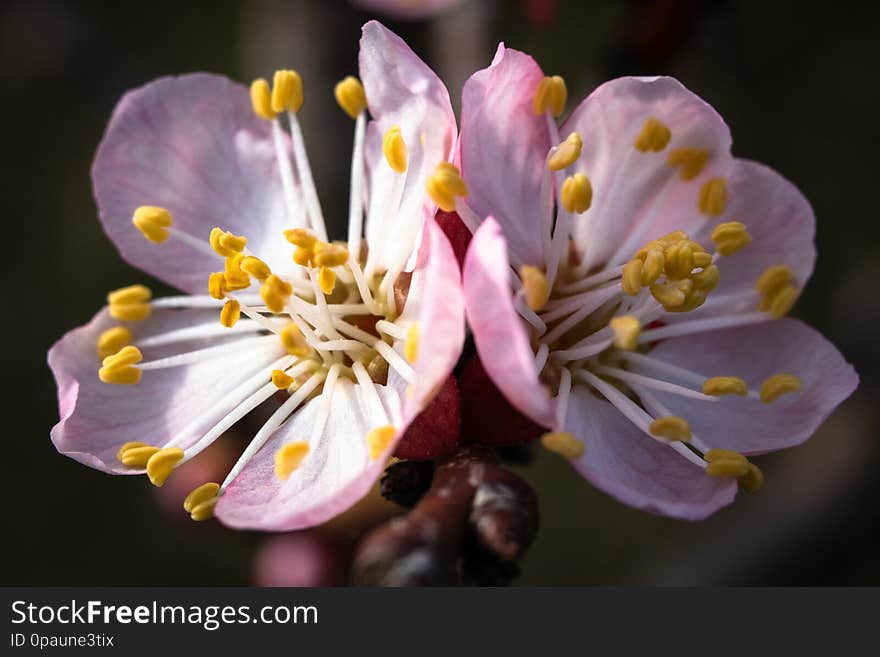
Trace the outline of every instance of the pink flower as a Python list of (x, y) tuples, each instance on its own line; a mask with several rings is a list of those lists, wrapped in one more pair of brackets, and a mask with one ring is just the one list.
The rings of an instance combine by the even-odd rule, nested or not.
[(143, 474), (160, 487), (176, 467), (195, 457), (234, 423), (274, 396), (283, 396), (224, 481), (198, 487), (184, 504), (196, 520), (213, 515), (231, 527), (282, 531), (316, 525), (351, 506), (368, 491), (406, 430), (449, 377), (465, 337), (459, 268), (450, 246), (432, 218), (436, 208), (424, 191), (433, 169), (450, 157), (457, 134), (446, 88), (401, 39), (374, 21), (364, 27), (360, 53), (360, 79), (347, 78), (335, 88), (340, 105), (355, 121), (348, 242), (329, 244), (297, 117), (302, 101), (302, 82), (294, 71), (278, 71), (271, 86), (259, 79), (248, 89), (217, 75), (199, 74), (162, 78), (127, 94), (116, 108), (91, 170), (103, 227), (127, 261), (186, 294), (153, 300), (143, 285), (117, 290), (90, 323), (67, 334), (48, 353), (57, 384), (61, 419), (50, 435), (59, 451), (91, 467), (115, 474)]
[(652, 512), (688, 519), (704, 518), (733, 500), (738, 484), (750, 491), (759, 488), (764, 475), (746, 457), (802, 443), (857, 386), (857, 375), (830, 343), (800, 321), (784, 318), (812, 272), (815, 257), (813, 212), (795, 186), (767, 167), (731, 156), (729, 129), (712, 108), (672, 78), (621, 78), (600, 86), (557, 128), (567, 98), (563, 79), (546, 77), (531, 57), (501, 45), (490, 67), (474, 74), (464, 87), (459, 162), (470, 193), (455, 209), (474, 234), (463, 272), (467, 315), (482, 363), (491, 379), (516, 409), (551, 431), (541, 439), (547, 447), (564, 455), (586, 479), (624, 503)]

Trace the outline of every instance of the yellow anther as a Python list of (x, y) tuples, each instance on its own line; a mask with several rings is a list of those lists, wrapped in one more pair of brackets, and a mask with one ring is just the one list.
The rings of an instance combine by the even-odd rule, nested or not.
[(275, 454), (275, 473), (279, 480), (286, 480), (300, 466), (310, 450), (308, 442), (290, 442), (281, 447)]
[(689, 181), (697, 177), (702, 171), (709, 157), (709, 150), (701, 148), (678, 148), (670, 151), (667, 160), (669, 165), (675, 167), (679, 167), (680, 176), (682, 180)]
[(748, 459), (737, 451), (719, 448), (711, 448), (702, 456), (709, 463), (721, 460), (731, 460), (744, 463), (748, 463)]
[(644, 123), (640, 132), (633, 143), (633, 147), (642, 152), (646, 152), (650, 151), (659, 152), (663, 150), (667, 145), (671, 137), (671, 131), (664, 123), (654, 117), (649, 117)]
[(769, 313), (775, 318), (780, 318), (786, 315), (791, 309), (797, 301), (799, 294), (799, 289), (792, 285), (785, 287), (770, 298), (767, 304)]
[(159, 487), (163, 485), (173, 470), (184, 457), (184, 452), (181, 448), (175, 447), (171, 447), (161, 449), (151, 456), (146, 464), (147, 475), (153, 485)]
[(370, 459), (374, 460), (380, 456), (387, 448), (391, 443), (397, 434), (397, 430), (394, 426), (386, 425), (371, 430), (366, 437), (366, 441)]
[(777, 374), (765, 380), (762, 384), (760, 392), (760, 400), (765, 403), (770, 403), (776, 400), (783, 395), (801, 390), (802, 386), (802, 382), (800, 378), (794, 375), (788, 374)]
[(404, 355), (407, 361), (414, 364), (418, 355), (419, 342), (420, 332), (418, 323), (413, 323), (408, 328), (406, 334), (406, 341), (404, 349)]
[(720, 223), (712, 232), (711, 238), (719, 254), (723, 256), (728, 256), (741, 250), (750, 244), (752, 239), (746, 227), (743, 223), (737, 221)]
[(727, 201), (727, 184), (725, 178), (714, 178), (705, 182), (700, 189), (698, 199), (698, 208), (701, 213), (712, 216), (719, 216), (725, 212)]
[(665, 246), (670, 246), (683, 240), (687, 240), (690, 238), (686, 232), (679, 230), (677, 230), (658, 238), (657, 242), (659, 242)]
[(227, 328), (232, 328), (240, 318), (240, 302), (234, 299), (231, 299), (226, 301), (220, 313), (220, 324)]
[(693, 283), (688, 279), (684, 280), (651, 285), (650, 289), (652, 296), (667, 310), (675, 309), (684, 305), (688, 294), (693, 288)]
[(226, 272), (225, 271), (224, 276), (225, 289), (227, 292), (245, 289), (249, 287), (251, 283), (249, 276), (242, 270)]
[(123, 305), (147, 302), (151, 299), (151, 292), (149, 288), (140, 284), (136, 284), (109, 292), (106, 298), (109, 305)]
[(142, 361), (142, 354), (138, 348), (132, 345), (128, 345), (123, 347), (117, 352), (104, 358), (102, 362), (103, 367), (109, 369), (116, 369), (135, 364)]
[(130, 304), (111, 304), (109, 307), (109, 313), (113, 318), (121, 321), (136, 322), (141, 321), (148, 318), (151, 314), (152, 309), (150, 303), (134, 303)]
[(352, 76), (348, 76), (336, 84), (334, 91), (335, 98), (342, 109), (353, 119), (357, 119), (358, 115), (367, 108), (367, 104), (364, 87), (358, 79)]
[(192, 490), (186, 497), (183, 503), (183, 507), (186, 512), (190, 513), (198, 506), (216, 496), (220, 488), (219, 484), (212, 482), (207, 482)]
[(589, 209), (592, 199), (592, 187), (589, 179), (584, 173), (577, 173), (566, 178), (561, 188), (560, 199), (563, 206), (569, 213), (584, 213)]
[(764, 477), (763, 473), (759, 467), (749, 462), (748, 467), (748, 472), (744, 475), (739, 477), (738, 480), (739, 487), (743, 490), (749, 493), (756, 493), (763, 487), (764, 481)]
[(272, 95), (268, 83), (265, 79), (260, 78), (253, 81), (250, 87), (250, 93), (253, 111), (260, 117), (269, 120), (274, 119), (276, 115), (272, 108)]
[(295, 323), (291, 322), (281, 330), (279, 336), (284, 347), (290, 354), (299, 357), (304, 357), (309, 354), (311, 350), (306, 340), (298, 326)]
[(294, 383), (294, 379), (283, 371), (279, 369), (272, 370), (271, 381), (277, 388), (286, 390)]
[(460, 174), (459, 168), (448, 162), (441, 162), (436, 167), (433, 174), (426, 180), (426, 189), (430, 197), (442, 211), (451, 212), (455, 210), (455, 196), (462, 197), (468, 195), (468, 189)]
[(641, 324), (637, 318), (628, 315), (615, 317), (610, 320), (609, 325), (614, 333), (614, 345), (618, 348), (624, 350), (631, 351), (636, 348), (641, 330)]
[(572, 132), (563, 142), (558, 145), (555, 151), (548, 160), (547, 165), (551, 171), (559, 171), (570, 166), (580, 157), (583, 144), (581, 137), (577, 132)]
[(312, 263), (313, 250), (301, 247), (296, 247), (292, 255), (293, 261), (297, 264), (304, 267), (310, 267)]
[(266, 279), (265, 284), (277, 291), (280, 295), (289, 296), (292, 292), (292, 287), (290, 283), (276, 275), (272, 274)]
[(773, 297), (780, 291), (792, 283), (794, 277), (791, 268), (785, 265), (773, 265), (766, 269), (757, 280), (755, 288), (758, 292), (766, 297)]
[(732, 459), (722, 459), (710, 461), (706, 467), (706, 471), (710, 476), (722, 478), (733, 477), (739, 478), (745, 475), (749, 472), (749, 462)]
[(215, 496), (194, 507), (190, 514), (193, 521), (199, 522), (211, 519), (214, 515), (214, 509), (220, 498)]
[(155, 243), (161, 243), (165, 241), (169, 234), (168, 227), (172, 226), (172, 218), (169, 212), (165, 208), (153, 206), (140, 206), (135, 211), (133, 215), (132, 222), (144, 236), (148, 240)]
[(237, 236), (226, 230), (219, 238), (220, 245), (227, 250), (236, 253), (241, 253), (247, 244), (247, 239), (243, 236)]
[(642, 261), (636, 258), (628, 262), (624, 267), (622, 273), (622, 278), (621, 283), (623, 291), (630, 296), (634, 296), (638, 295), (642, 287), (642, 272), (644, 264)]
[(335, 267), (344, 265), (348, 261), (349, 253), (347, 248), (339, 244), (317, 242), (314, 248), (314, 264), (321, 267)]
[(737, 377), (727, 376), (711, 377), (705, 381), (702, 388), (703, 393), (707, 395), (716, 396), (736, 395), (745, 396), (748, 391), (748, 384), (742, 379)]
[(330, 267), (321, 267), (318, 276), (318, 281), (319, 287), (324, 294), (329, 296), (334, 292), (337, 277), (335, 272)]
[(707, 293), (712, 291), (717, 285), (720, 279), (720, 272), (718, 267), (714, 264), (707, 267), (700, 272), (691, 275), (691, 280), (693, 281), (695, 288)]
[(395, 125), (388, 129), (383, 138), (383, 153), (390, 167), (397, 173), (402, 173), (406, 171), (407, 167), (407, 148), (399, 126)]
[(102, 359), (116, 353), (131, 342), (133, 337), (130, 331), (126, 328), (122, 326), (116, 326), (101, 333), (96, 342), (96, 351), (98, 356)]
[(160, 448), (141, 442), (127, 442), (121, 446), (116, 455), (117, 460), (127, 467), (132, 467), (143, 468), (151, 456), (157, 452)]
[(534, 96), (533, 105), (533, 110), (536, 115), (542, 115), (548, 112), (554, 117), (558, 117), (563, 113), (567, 99), (567, 90), (565, 82), (562, 76), (545, 76), (539, 83)]
[(271, 275), (271, 271), (267, 264), (258, 258), (253, 256), (246, 256), (241, 260), (240, 267), (243, 271), (260, 281), (264, 281)]
[(271, 109), (277, 113), (287, 110), (294, 112), (298, 112), (302, 105), (304, 99), (302, 79), (296, 71), (292, 70), (279, 70), (274, 73), (271, 97)]
[(102, 366), (99, 370), (99, 379), (105, 383), (128, 385), (136, 384), (141, 379), (141, 371), (133, 366), (142, 360), (142, 355), (139, 349), (129, 344), (115, 354), (105, 357), (102, 362)]
[(668, 247), (665, 253), (665, 263), (664, 270), (668, 279), (677, 280), (688, 278), (694, 266), (693, 257), (693, 249), (686, 243), (682, 242)]
[(520, 276), (525, 294), (526, 305), (533, 311), (540, 311), (548, 301), (551, 291), (548, 279), (542, 270), (532, 265), (523, 265), (520, 269)]
[(222, 257), (228, 257), (233, 255), (237, 252), (226, 247), (221, 243), (221, 239), (227, 234), (220, 227), (215, 227), (210, 231), (209, 242), (214, 251)]
[(276, 313), (280, 313), (286, 304), (286, 300), (292, 292), (292, 287), (287, 282), (272, 273), (262, 285), (260, 291), (261, 297), (269, 310)]
[(686, 442), (690, 440), (691, 436), (691, 432), (688, 422), (682, 418), (677, 416), (667, 416), (654, 419), (649, 426), (649, 433), (654, 436), (670, 442), (677, 441)]
[(237, 273), (242, 272), (241, 264), (245, 256), (243, 253), (235, 253), (234, 255), (226, 257), (224, 269), (226, 273)]
[(284, 232), (285, 239), (296, 246), (309, 250), (313, 248), (318, 241), (316, 235), (310, 230), (303, 228), (286, 229)]
[(575, 460), (581, 457), (585, 451), (585, 447), (584, 443), (569, 432), (551, 432), (541, 435), (541, 444), (547, 449), (562, 456), (568, 460)]
[(646, 253), (641, 270), (641, 277), (640, 282), (641, 286), (649, 286), (655, 283), (659, 277), (663, 272), (665, 265), (665, 257), (662, 251), (658, 249), (651, 249)]
[(225, 272), (213, 272), (208, 279), (208, 291), (210, 296), (216, 299), (220, 300), (224, 299), (227, 289), (226, 285)]
[(706, 252), (695, 252), (694, 255), (694, 266), (698, 268), (705, 268), (712, 264), (713, 260), (712, 255)]

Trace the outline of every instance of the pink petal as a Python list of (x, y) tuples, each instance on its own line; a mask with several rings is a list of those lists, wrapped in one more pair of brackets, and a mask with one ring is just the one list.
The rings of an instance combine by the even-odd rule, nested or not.
[[(296, 471), (285, 481), (279, 480), (274, 471), (274, 456), (280, 447), (289, 442), (307, 440), (322, 400), (319, 396), (309, 402), (282, 425), (229, 486), (216, 504), (215, 514), (225, 524), (233, 528), (284, 531), (309, 527), (322, 523), (352, 506), (367, 493), (383, 470), (402, 433), (398, 431), (397, 437), (378, 458), (370, 459), (365, 438), (370, 430), (385, 423), (362, 388), (346, 379), (340, 379), (333, 392), (332, 409), (322, 436)], [(399, 413), (400, 395), (389, 387), (378, 387), (384, 405)]]
[(287, 226), (269, 122), (254, 116), (247, 89), (221, 76), (199, 73), (161, 78), (126, 94), (116, 107), (93, 164), (92, 175), (95, 196), (105, 231), (128, 262), (173, 286), (189, 292), (204, 292), (208, 273), (222, 267), (221, 260), (188, 247), (172, 237), (161, 244), (149, 243), (131, 223), (133, 211), (140, 205), (156, 205), (169, 209), (176, 227), (206, 242), (212, 227), (218, 226), (249, 238), (249, 248), (272, 265), (288, 266), (289, 255), (279, 234)]
[(758, 400), (732, 396), (723, 398), (718, 402), (706, 402), (660, 393), (655, 394), (672, 412), (687, 419), (694, 433), (711, 446), (732, 449), (748, 454), (759, 454), (797, 445), (809, 438), (832, 411), (853, 392), (858, 383), (858, 376), (833, 345), (817, 332), (800, 321), (786, 318), (771, 322), (690, 336), (661, 343), (650, 352), (651, 356), (707, 376), (736, 376), (744, 379), (752, 389), (758, 390), (765, 379), (778, 373), (794, 374), (802, 380), (802, 390), (781, 397), (773, 403), (765, 404)]
[(508, 263), (506, 243), (498, 223), (490, 216), (475, 233), (466, 257), (463, 275), (466, 313), (483, 366), (495, 384), (513, 406), (537, 423), (549, 427), (554, 423), (553, 405), (546, 390), (539, 380), (533, 352), (530, 347), (521, 319), (514, 307), (510, 282), (511, 270)]
[(413, 417), (427, 405), (452, 372), (461, 354), (465, 337), (465, 306), (459, 267), (451, 246), (442, 231), (432, 218), (425, 221), (425, 235), (419, 257), (419, 265), (413, 273), (410, 290), (401, 320), (417, 322), (419, 333), (417, 358), (414, 364), (416, 379), (408, 396), (406, 407), (408, 417)]
[[(364, 27), (360, 47), (360, 72), (373, 121), (368, 125), (365, 146), (365, 155), (368, 172), (369, 203), (366, 226), (366, 234), (372, 257), (381, 265), (390, 267), (395, 262), (405, 260), (414, 249), (421, 225), (423, 206), (433, 206), (425, 191), (425, 181), (439, 162), (449, 159), (456, 136), (456, 124), (446, 87), (436, 75), (406, 44), (402, 39), (376, 21), (370, 21)], [(395, 125), (399, 126), (407, 148), (408, 165), (404, 190), (399, 209), (388, 216), (388, 206), (393, 184), (398, 175), (388, 165), (382, 151), (382, 140), (386, 130)]]
[[(756, 298), (741, 304), (732, 304), (724, 298), (725, 294), (753, 291), (758, 277), (770, 266), (784, 264), (792, 268), (797, 285), (803, 287), (811, 276), (816, 258), (814, 213), (808, 201), (794, 185), (772, 169), (756, 162), (736, 159), (730, 179), (730, 200), (727, 211), (719, 221), (740, 221), (746, 225), (753, 239), (752, 243), (741, 251), (719, 260), (720, 282), (710, 295), (705, 305), (697, 311), (700, 316), (756, 310)], [(695, 239), (711, 250), (711, 232), (718, 222), (712, 221)], [(689, 314), (675, 318), (682, 322), (688, 319)]]
[[(593, 198), (591, 208), (576, 221), (574, 235), (579, 248), (586, 251), (587, 265), (620, 264), (632, 257), (634, 251), (647, 241), (678, 229), (692, 233), (704, 223), (705, 217), (698, 212), (697, 203), (700, 186), (710, 178), (729, 175), (732, 164), (729, 130), (721, 118), (710, 106), (674, 79), (666, 77), (643, 78), (625, 77), (602, 84), (576, 108), (560, 131), (564, 135), (576, 130), (583, 139), (583, 154), (572, 169), (583, 172), (592, 180)], [(684, 147), (709, 148), (710, 158), (700, 175), (690, 181), (681, 181), (678, 170), (666, 163), (670, 150)], [(662, 152), (639, 152), (632, 145), (649, 116), (662, 121), (671, 129), (671, 140)]]
[[(126, 467), (116, 460), (117, 449), (125, 442), (142, 441), (162, 448), (173, 438), (184, 449), (193, 444), (245, 398), (224, 399), (232, 390), (284, 354), (279, 341), (264, 341), (256, 348), (242, 348), (240, 343), (230, 347), (228, 354), (192, 365), (144, 371), (141, 381), (133, 386), (101, 383), (97, 373), (101, 363), (95, 351), (96, 340), (101, 332), (120, 323), (110, 318), (104, 308), (88, 324), (69, 332), (50, 349), (47, 359), (57, 382), (60, 420), (51, 431), (52, 441), (60, 452), (91, 467), (117, 474), (140, 473), (144, 471)], [(149, 319), (131, 326), (135, 345), (144, 338), (173, 330), (217, 320), (217, 311), (171, 310), (156, 310)], [(168, 355), (166, 348), (143, 349), (145, 361)], [(185, 342), (189, 349), (204, 348), (206, 342)]]
[(535, 90), (543, 76), (541, 69), (529, 55), (507, 48), (500, 44), (491, 66), (474, 74), (465, 84), (462, 97), (462, 119), (460, 153), (462, 174), (469, 187), (467, 203), (481, 219), (490, 215), (496, 218), (508, 242), (513, 262), (537, 265), (543, 264), (542, 231), (546, 230), (543, 219), (551, 209), (541, 201), (540, 191), (546, 157), (551, 145), (545, 117), (535, 115), (532, 108)]
[(645, 511), (687, 520), (702, 520), (734, 500), (737, 489), (736, 480), (712, 478), (700, 467), (687, 460), (667, 445), (662, 444), (643, 433), (608, 402), (599, 399), (583, 386), (577, 385), (572, 389), (564, 430), (571, 432), (585, 444), (585, 453), (572, 464), (577, 471), (595, 486), (626, 504)]

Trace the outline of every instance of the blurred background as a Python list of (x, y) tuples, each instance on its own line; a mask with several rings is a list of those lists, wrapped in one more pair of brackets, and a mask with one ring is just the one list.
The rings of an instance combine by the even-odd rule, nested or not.
[[(136, 282), (162, 287), (122, 262), (98, 224), (89, 178), (90, 163), (115, 103), (125, 91), (162, 75), (199, 70), (218, 72), (245, 83), (283, 67), (298, 68), (306, 83), (306, 105), (300, 114), (326, 215), (337, 217), (337, 237), (345, 216), (351, 124), (331, 95), (336, 80), (355, 72), (360, 25), (375, 15), (397, 32), (447, 81), (457, 111), (461, 86), (470, 72), (488, 65), (499, 40), (533, 55), (547, 73), (565, 76), (572, 107), (600, 81), (623, 74), (672, 74), (714, 106), (732, 127), (735, 154), (768, 163), (794, 181), (814, 205), (818, 221), (818, 269), (793, 313), (814, 325), (836, 344), (863, 377), (861, 387), (804, 447), (756, 460), (767, 476), (766, 488), (696, 525), (631, 510), (592, 488), (555, 456), (541, 453), (534, 465), (517, 469), (539, 492), (541, 525), (537, 541), (522, 563), (518, 584), (880, 584), (880, 450), (877, 445), (880, 297), (871, 285), (880, 283), (880, 225), (875, 204), (880, 96), (875, 73), (880, 62), (880, 6), (872, 3), (835, 4), (786, 0), (507, 1), (464, 0), (427, 17), (375, 10), (341, 0), (280, 0), (124, 3), (5, 0), (0, 7), (3, 202), (10, 248), (2, 263), (6, 280), (25, 273), (20, 300), (28, 313), (13, 315), (11, 288), (4, 293), (9, 319), (3, 322), (5, 448), (0, 463), (5, 508), (0, 553), (0, 585), (237, 585), (251, 583), (312, 583), (295, 564), (321, 557), (327, 583), (343, 581), (346, 543), (363, 523), (388, 513), (390, 506), (376, 502), (305, 540), (228, 531), (215, 523), (194, 524), (178, 507), (190, 480), (181, 476), (181, 489), (153, 489), (142, 477), (110, 477), (56, 454), (47, 435), (57, 416), (54, 381), (44, 361), (47, 348), (66, 331), (89, 320), (109, 290)], [(195, 486), (236, 456), (228, 442), (188, 465)]]

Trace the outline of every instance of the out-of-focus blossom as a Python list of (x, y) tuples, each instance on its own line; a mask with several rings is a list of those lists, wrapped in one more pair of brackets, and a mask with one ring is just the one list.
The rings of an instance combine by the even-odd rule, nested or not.
[(264, 541), (258, 549), (253, 561), (253, 577), (255, 585), (273, 587), (302, 587), (337, 586), (347, 584), (348, 562), (351, 549), (343, 539), (323, 535), (313, 530), (307, 530), (273, 536)]
[(433, 17), (451, 9), (461, 4), (467, 0), (352, 0), (352, 4), (360, 7), (365, 10), (378, 13), (396, 20), (420, 20)]
[(455, 210), (475, 233), (463, 267), (467, 314), (484, 369), (511, 404), (537, 423), (552, 430), (541, 438), (545, 446), (564, 455), (587, 480), (625, 503), (649, 511), (687, 519), (703, 518), (734, 499), (738, 486), (755, 491), (763, 481), (761, 471), (745, 457), (800, 444), (857, 385), (857, 375), (830, 343), (800, 321), (785, 318), (811, 274), (815, 258), (813, 211), (793, 184), (763, 165), (731, 157), (729, 129), (711, 107), (670, 77), (622, 78), (604, 84), (585, 99), (559, 128), (556, 122), (567, 102), (564, 80), (545, 76), (531, 57), (501, 45), (490, 67), (475, 74), (464, 88), (459, 163), (469, 191), (466, 201), (458, 197)]
[[(127, 261), (187, 294), (154, 300), (146, 287), (137, 285), (111, 292), (106, 307), (88, 324), (69, 333), (50, 349), (49, 362), (57, 381), (61, 419), (50, 434), (58, 450), (91, 467), (117, 474), (146, 474), (157, 487), (243, 417), (282, 390), (284, 400), (255, 435), (223, 482), (201, 485), (186, 498), (185, 507), (197, 521), (213, 515), (231, 527), (284, 531), (318, 524), (351, 506), (369, 490), (412, 422), (444, 386), (459, 355), (465, 334), (459, 268), (450, 245), (432, 219), (436, 207), (424, 188), (437, 167), (447, 166), (456, 137), (455, 121), (444, 85), (401, 39), (376, 22), (365, 25), (360, 50), (360, 79), (346, 78), (336, 88), (337, 101), (355, 121), (348, 241), (329, 242), (297, 116), (303, 102), (302, 81), (295, 71), (277, 71), (272, 85), (257, 79), (249, 90), (218, 75), (198, 74), (162, 78), (127, 94), (118, 105), (96, 156), (92, 174), (102, 225)], [(428, 457), (433, 446), (423, 430), (418, 445)]]

